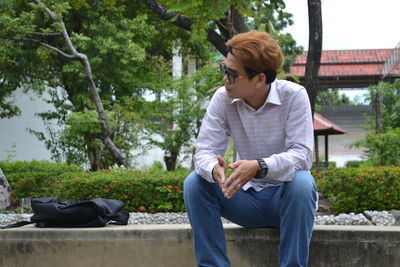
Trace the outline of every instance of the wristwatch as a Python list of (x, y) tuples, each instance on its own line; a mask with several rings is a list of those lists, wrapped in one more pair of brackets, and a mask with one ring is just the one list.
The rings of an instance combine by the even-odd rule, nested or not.
[(259, 179), (265, 178), (265, 177), (268, 173), (268, 166), (264, 160), (262, 159), (257, 159), (258, 163), (260, 168), (258, 169), (256, 174), (254, 178)]

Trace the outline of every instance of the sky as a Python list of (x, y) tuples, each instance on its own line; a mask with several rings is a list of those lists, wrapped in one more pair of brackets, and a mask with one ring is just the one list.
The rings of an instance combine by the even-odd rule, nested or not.
[[(371, 49), (386, 48), (394, 48), (400, 41), (400, 0), (321, 0), (322, 4), (323, 46), (323, 50)], [(305, 50), (308, 50), (308, 19), (307, 0), (285, 0), (286, 6), (285, 11), (293, 14), (294, 25), (285, 30), (291, 34), (298, 44), (303, 46)]]

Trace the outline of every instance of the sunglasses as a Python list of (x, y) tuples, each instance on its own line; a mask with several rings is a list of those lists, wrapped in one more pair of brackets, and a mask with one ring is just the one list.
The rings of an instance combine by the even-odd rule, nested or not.
[[(223, 76), (227, 75), (227, 76), (229, 83), (230, 84), (234, 84), (235, 82), (238, 77), (242, 76), (235, 71), (228, 68), (226, 66), (224, 63), (220, 63), (220, 69)], [(248, 77), (249, 79), (253, 78), (253, 77), (261, 72), (256, 71), (249, 68), (245, 67), (246, 73), (247, 71)]]

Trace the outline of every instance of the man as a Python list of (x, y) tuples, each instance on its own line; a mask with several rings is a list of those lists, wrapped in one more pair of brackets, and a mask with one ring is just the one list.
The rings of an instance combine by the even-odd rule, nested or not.
[[(199, 266), (231, 266), (226, 254), (226, 245), (221, 216), (239, 225), (249, 228), (280, 228), (279, 262), (281, 266), (307, 266), (309, 246), (313, 228), (317, 197), (314, 180), (309, 171), (312, 163), (313, 133), (311, 110), (306, 90), (302, 86), (286, 81), (275, 79), (282, 62), (281, 49), (268, 33), (255, 31), (236, 35), (227, 42), (228, 54), (221, 65), (224, 75), (224, 87), (218, 89), (212, 98), (206, 112), (197, 141), (197, 149), (195, 157), (195, 171), (188, 176), (184, 183), (184, 197), (186, 208), (194, 235), (196, 259)], [(234, 171), (229, 177), (225, 177), (226, 162), (223, 157), (228, 143), (227, 132), (231, 133), (236, 145), (239, 160), (228, 166)], [(261, 266), (268, 264), (259, 262)]]

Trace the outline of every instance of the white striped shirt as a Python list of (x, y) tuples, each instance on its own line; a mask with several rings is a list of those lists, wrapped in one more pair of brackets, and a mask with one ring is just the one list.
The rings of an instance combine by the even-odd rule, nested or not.
[(236, 147), (239, 159), (253, 160), (263, 158), (269, 167), (267, 176), (263, 179), (253, 179), (243, 186), (244, 191), (251, 187), (258, 191), (270, 186), (278, 185), (285, 181), (291, 181), (296, 170), (307, 170), (311, 168), (313, 152), (313, 125), (309, 100), (306, 90), (300, 85), (284, 80), (275, 80), (271, 85), (268, 96), (264, 104), (256, 110), (250, 106), (242, 99), (233, 99), (228, 97), (224, 87), (219, 88), (213, 96), (205, 114), (197, 141), (197, 148), (195, 156), (195, 171), (209, 182), (215, 182), (212, 177), (212, 169), (218, 163), (215, 157), (225, 155), (228, 143), (227, 131), (231, 133)]

